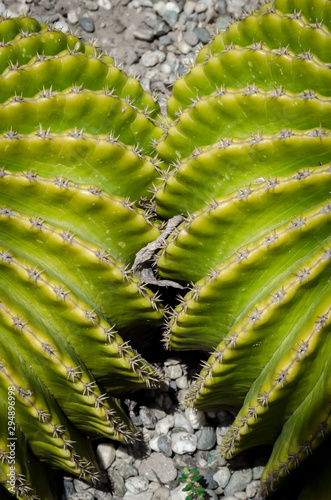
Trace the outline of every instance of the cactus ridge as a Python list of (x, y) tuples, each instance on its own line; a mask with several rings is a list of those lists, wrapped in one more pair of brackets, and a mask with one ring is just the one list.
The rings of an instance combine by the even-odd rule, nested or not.
[[(78, 432), (73, 430), (60, 411), (56, 403), (46, 388), (40, 382), (36, 375), (28, 369), (26, 361), (15, 353), (8, 343), (2, 350), (2, 356), (0, 362), (0, 398), (2, 402), (7, 400), (8, 387), (14, 387), (15, 397), (16, 420), (29, 440), (32, 451), (39, 459), (48, 461), (63, 468), (69, 472), (88, 478), (90, 477), (89, 468), (85, 466), (91, 463), (91, 456), (82, 438), (74, 445), (75, 438), (79, 437)], [(15, 361), (15, 375), (11, 372), (10, 365)], [(92, 466), (91, 474), (95, 473)]]
[[(249, 137), (255, 127), (260, 134), (275, 134), (282, 128), (289, 128), (304, 130), (320, 126), (327, 129), (331, 128), (330, 116), (331, 100), (312, 91), (295, 94), (285, 91), (282, 87), (271, 91), (265, 91), (254, 84), (249, 84), (243, 89), (227, 89), (223, 88), (207, 96), (200, 97), (191, 107), (186, 109), (172, 125), (164, 139), (160, 141), (156, 149), (161, 159), (170, 162), (200, 153), (199, 148), (205, 146), (216, 143), (220, 137), (235, 137), (240, 138)], [(269, 120), (272, 115), (274, 120)]]
[(41, 127), (45, 137), (52, 132), (63, 132), (73, 129), (73, 134), (84, 138), (84, 131), (93, 134), (99, 134), (111, 133), (125, 144), (139, 146), (145, 154), (150, 154), (153, 149), (151, 144), (153, 140), (158, 140), (163, 134), (163, 130), (154, 124), (147, 112), (140, 111), (129, 102), (113, 96), (112, 92), (107, 90), (97, 91), (91, 91), (78, 87), (72, 87), (62, 92), (54, 92), (50, 89), (45, 89), (33, 98), (13, 99), (0, 105), (0, 117), (1, 121), (0, 132), (14, 139), (22, 134), (30, 134)]
[[(128, 333), (137, 330), (137, 319), (142, 322), (147, 320), (152, 324), (157, 325), (162, 317), (155, 294), (151, 292), (119, 262), (113, 259), (106, 250), (82, 240), (69, 231), (53, 227), (45, 222), (37, 230), (33, 229), (29, 215), (2, 208), (0, 219), (0, 239), (8, 248), (29, 261), (34, 265), (41, 265), (45, 271), (56, 279), (69, 285), (71, 290), (84, 301), (102, 317), (106, 316), (110, 321)], [(104, 294), (100, 293), (91, 298), (91, 292), (92, 288), (104, 290)], [(61, 266), (57, 266), (59, 254), (63, 256)], [(74, 268), (79, 265), (80, 273), (76, 273)], [(2, 258), (6, 259), (5, 254)]]
[[(126, 422), (126, 417), (113, 399), (106, 400), (80, 361), (80, 366), (73, 362), (78, 360), (76, 354), (72, 355), (70, 345), (61, 345), (45, 333), (37, 330), (31, 326), (16, 308), (15, 311), (7, 306), (1, 297), (0, 312), (3, 332), (12, 343), (16, 350), (23, 356), (32, 349), (34, 358), (30, 363), (32, 368), (43, 383), (47, 385), (69, 419), (77, 428), (91, 434), (101, 434), (105, 436), (125, 441), (134, 435), (132, 429), (128, 428), (122, 434), (118, 428), (119, 422)], [(67, 392), (73, 387), (70, 400), (67, 400)]]
[(29, 135), (10, 134), (0, 135), (0, 151), (3, 168), (0, 168), (1, 176), (8, 175), (9, 171), (25, 172), (25, 176), (30, 171), (32, 179), (40, 176), (69, 178), (73, 181), (78, 183), (83, 182), (102, 186), (109, 194), (125, 197), (134, 201), (148, 194), (148, 190), (159, 174), (159, 169), (157, 160), (142, 155), (139, 148), (125, 145), (120, 142), (112, 135), (106, 135), (94, 136), (85, 132), (80, 134), (74, 129), (65, 133), (57, 134), (41, 128), (35, 132)]
[[(224, 197), (216, 198), (191, 218), (177, 227), (177, 231), (168, 239), (167, 244), (158, 256), (157, 263), (161, 277), (174, 278), (189, 282), (199, 280), (212, 268), (222, 260), (228, 257), (241, 245), (249, 243), (251, 238), (257, 238), (263, 235), (266, 230), (273, 231), (277, 225), (321, 202), (328, 196), (331, 188), (331, 165), (327, 165), (313, 169), (303, 169), (286, 177), (273, 177), (262, 183), (241, 187), (236, 192)], [(206, 244), (201, 248), (201, 240)]]
[[(187, 400), (206, 408), (212, 402), (213, 406), (217, 400), (220, 405), (235, 407), (241, 406), (247, 392), (257, 378), (257, 374), (265, 372), (266, 359), (275, 356), (281, 359), (279, 344), (287, 350), (289, 345), (296, 345), (292, 352), (296, 357), (291, 363), (299, 360), (310, 351), (305, 348), (307, 340), (301, 338), (293, 344), (296, 330), (300, 329), (300, 336), (302, 328), (308, 321), (305, 315), (311, 316), (311, 311), (302, 312), (301, 304), (305, 302), (310, 294), (318, 300), (321, 291), (318, 287), (312, 288), (311, 283), (328, 274), (330, 263), (330, 246), (325, 245), (314, 256), (306, 261), (296, 270), (253, 307), (242, 320), (233, 325), (225, 337), (216, 348), (201, 372), (198, 380), (187, 395)], [(261, 404), (269, 407), (274, 399), (272, 391), (283, 387), (287, 379), (278, 381), (277, 377), (267, 376), (268, 383), (271, 379), (273, 388), (269, 393), (266, 389), (258, 390), (260, 394), (269, 394), (264, 404), (261, 397)], [(296, 306), (302, 315), (293, 331), (289, 332), (288, 326), (283, 322), (287, 316), (279, 313), (291, 309), (293, 315)], [(255, 355), (244, 368), (242, 361), (255, 345)], [(252, 398), (250, 398), (245, 410), (240, 411), (236, 423), (241, 422), (242, 415), (246, 413), (247, 408), (253, 407)], [(281, 373), (285, 370), (279, 368), (272, 371)], [(325, 288), (325, 283), (322, 279), (321, 288)], [(243, 371), (245, 371), (245, 378), (243, 383)], [(273, 336), (269, 335), (272, 327)], [(270, 435), (271, 443), (274, 438)], [(232, 387), (236, 387), (235, 394)], [(258, 355), (263, 351), (263, 356)]]
[[(15, 64), (10, 64), (0, 69), (0, 102), (4, 102), (16, 93), (18, 99), (33, 97), (43, 88), (48, 88), (52, 87), (53, 91), (61, 91), (71, 86), (74, 81), (77, 87), (84, 86), (85, 89), (95, 90), (110, 89), (120, 98), (127, 99), (134, 103), (137, 108), (147, 111), (151, 117), (155, 118), (159, 112), (159, 107), (152, 97), (143, 90), (138, 80), (128, 76), (110, 60), (106, 56), (93, 54), (88, 55), (67, 49), (62, 51), (55, 55), (48, 55), (41, 52), (26, 60), (20, 60)], [(17, 52), (20, 53), (20, 47), (17, 47)], [(1, 62), (1, 51), (0, 53), (0, 64)]]
[(268, 177), (289, 175), (296, 170), (314, 168), (319, 162), (324, 163), (328, 162), (330, 158), (329, 154), (331, 138), (329, 131), (319, 128), (301, 132), (287, 129), (281, 130), (274, 135), (269, 136), (260, 133), (252, 134), (249, 138), (239, 139), (220, 139), (217, 144), (197, 150), (188, 159), (178, 162), (172, 170), (163, 174), (163, 182), (155, 187), (153, 202), (160, 217), (170, 217), (178, 213), (188, 213), (193, 215), (195, 211), (203, 208), (207, 201), (232, 193), (237, 190), (238, 186), (255, 184), (256, 180)]
[[(12, 254), (4, 250), (1, 254), (1, 259), (6, 265), (10, 265), (15, 273), (9, 273), (11, 280), (3, 272), (3, 281), (8, 283), (3, 293), (13, 294), (9, 285), (12, 281), (20, 292), (20, 302), (23, 308), (24, 303), (31, 304), (25, 314), (29, 322), (42, 330), (54, 329), (56, 336), (60, 334), (71, 344), (80, 358), (108, 391), (111, 386), (111, 392), (118, 393), (129, 387), (136, 389), (144, 385), (159, 385), (162, 379), (158, 372), (151, 367), (125, 343), (112, 326), (100, 317), (85, 303), (77, 297), (66, 287), (60, 282), (51, 278), (39, 268), (28, 263), (21, 265), (21, 273), (12, 268), (14, 260)], [(48, 311), (46, 324), (42, 318), (46, 318), (45, 311)], [(0, 272), (4, 270), (0, 266)]]
[(285, 14), (281, 11), (273, 8), (272, 3), (269, 7), (264, 7), (264, 11), (258, 11), (235, 23), (219, 35), (215, 37), (211, 44), (203, 48), (197, 56), (197, 62), (199, 63), (207, 59), (211, 55), (222, 51), (232, 44), (242, 46), (250, 45), (257, 40), (263, 42), (272, 49), (276, 49), (280, 46), (287, 47), (294, 53), (311, 52), (320, 60), (327, 63), (330, 62), (330, 33), (325, 25), (318, 18), (315, 24), (310, 24), (305, 17), (298, 12), (290, 14)]
[[(159, 231), (144, 215), (142, 210), (134, 208), (127, 199), (112, 196), (96, 186), (77, 184), (62, 177), (44, 178), (32, 172), (16, 173), (3, 170), (0, 179), (0, 192), (2, 203), (9, 203), (14, 201), (16, 208), (33, 214), (38, 213), (38, 217), (51, 223), (60, 226), (65, 230), (69, 228), (72, 232), (89, 240), (100, 246), (104, 245), (106, 251), (119, 260), (127, 264), (133, 261), (136, 253), (142, 247), (159, 236)], [(111, 237), (106, 239), (104, 235), (111, 233)], [(127, 239), (127, 244), (122, 243)]]
[(2, 42), (4, 44), (11, 41), (18, 35), (22, 32), (27, 33), (35, 33), (42, 30), (46, 26), (39, 23), (36, 19), (27, 17), (21, 16), (17, 18), (6, 18), (1, 15), (0, 22), (0, 39)]
[(330, 68), (321, 62), (309, 52), (304, 52), (298, 55), (283, 47), (276, 49), (271, 49), (261, 42), (245, 47), (230, 45), (219, 54), (214, 55), (203, 62), (195, 66), (182, 78), (176, 81), (173, 90), (173, 94), (169, 99), (167, 105), (168, 114), (174, 119), (180, 110), (189, 107), (194, 101), (203, 96), (213, 93), (215, 88), (228, 87), (242, 88), (249, 82), (254, 81), (256, 85), (266, 90), (270, 90), (281, 85), (289, 91), (295, 93), (307, 91), (312, 88), (321, 95), (330, 96), (331, 80)]
[[(165, 345), (174, 349), (189, 350), (198, 348), (208, 351), (216, 347), (227, 332), (233, 325), (235, 317), (239, 321), (263, 295), (266, 289), (271, 290), (277, 286), (280, 277), (284, 277), (295, 270), (299, 262), (303, 262), (319, 245), (324, 244), (329, 234), (329, 221), (330, 203), (327, 202), (300, 214), (289, 222), (266, 234), (257, 241), (239, 248), (232, 256), (213, 268), (207, 276), (193, 285), (192, 289), (182, 300), (180, 305), (175, 308), (168, 320), (164, 335)], [(238, 293), (239, 282), (241, 292)]]

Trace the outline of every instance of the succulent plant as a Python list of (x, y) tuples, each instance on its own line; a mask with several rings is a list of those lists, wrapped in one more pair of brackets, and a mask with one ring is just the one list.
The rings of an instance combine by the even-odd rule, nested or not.
[[(162, 324), (164, 311), (159, 299), (133, 271), (136, 254), (147, 247), (150, 261), (156, 249), (153, 284), (168, 285), (170, 280), (191, 289), (167, 315), (164, 339), (167, 348), (179, 350), (200, 350), (211, 354), (187, 396), (187, 404), (205, 410), (228, 408), (239, 412), (221, 447), (227, 458), (255, 445), (275, 443), (261, 483), (266, 495), (326, 437), (331, 426), (329, 337), (331, 313), (330, 290), (331, 241), (329, 196), (331, 185), (330, 148), (331, 143), (330, 0), (277, 0), (232, 25), (199, 53), (196, 65), (175, 83), (166, 118), (160, 114), (159, 105), (142, 87), (93, 46), (29, 18), (3, 19), (0, 24), (0, 201), (0, 422), (0, 482), (20, 499), (53, 498), (50, 484), (40, 482), (42, 461), (93, 481), (98, 469), (85, 436), (102, 435), (128, 443), (136, 437), (136, 430), (122, 409), (117, 398), (128, 391), (161, 386), (163, 376), (130, 347), (129, 341)], [(7, 444), (9, 429), (17, 439), (14, 473)], [(186, 219), (163, 233), (164, 221), (181, 214)]]

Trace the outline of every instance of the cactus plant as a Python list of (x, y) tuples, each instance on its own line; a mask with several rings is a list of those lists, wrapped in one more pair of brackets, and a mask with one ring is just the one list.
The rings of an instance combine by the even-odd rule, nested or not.
[[(138, 82), (116, 67), (112, 58), (71, 35), (61, 33), (30, 18), (4, 19), (0, 22), (0, 196), (0, 400), (1, 422), (0, 449), (0, 483), (22, 500), (52, 498), (51, 487), (35, 479), (42, 461), (93, 481), (98, 470), (84, 435), (102, 435), (125, 442), (135, 439), (136, 430), (116, 399), (125, 392), (162, 384), (162, 375), (129, 346), (129, 341), (162, 324), (163, 309), (158, 297), (131, 270), (137, 252), (156, 241), (163, 242), (153, 264), (160, 283), (194, 284), (167, 317), (164, 339), (167, 348), (213, 352), (188, 394), (187, 403), (201, 409), (231, 408), (239, 413), (223, 442), (223, 452), (228, 457), (255, 445), (276, 443), (262, 479), (263, 493), (273, 492), (285, 475), (318, 446), (331, 428), (329, 334), (331, 313), (330, 292), (330, 143), (331, 139), (330, 0), (276, 0), (232, 25), (199, 53), (196, 66), (175, 83), (166, 118), (159, 115), (160, 107)], [(5, 437), (9, 429), (17, 439), (17, 457), (13, 474)], [(186, 218), (172, 232), (162, 233), (163, 222), (180, 213)]]

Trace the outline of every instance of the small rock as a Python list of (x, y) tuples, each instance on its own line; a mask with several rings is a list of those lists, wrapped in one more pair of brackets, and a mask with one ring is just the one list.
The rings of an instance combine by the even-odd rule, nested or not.
[(192, 47), (196, 46), (198, 44), (199, 40), (198, 36), (197, 35), (194, 31), (186, 31), (184, 34), (183, 38), (186, 43)]
[(106, 10), (111, 10), (112, 6), (112, 5), (110, 1), (111, 0), (98, 0), (98, 5), (102, 8)]
[(205, 44), (209, 42), (210, 38), (210, 34), (209, 33), (206, 29), (198, 27), (195, 27), (193, 31), (197, 36), (199, 40), (200, 41)]
[(180, 389), (184, 389), (188, 388), (188, 383), (187, 376), (185, 375), (183, 375), (176, 379), (177, 388), (178, 387)]
[(124, 481), (119, 472), (115, 469), (109, 468), (107, 471), (108, 476), (111, 483), (113, 493), (121, 498), (123, 498), (126, 492), (126, 489)]
[(231, 17), (226, 15), (224, 16), (220, 16), (216, 21), (216, 28), (220, 30), (224, 30), (226, 29), (228, 25), (231, 20)]
[(170, 496), (171, 500), (186, 500), (187, 494), (187, 492), (184, 492), (182, 491), (185, 485), (186, 484), (181, 483), (178, 487), (174, 489), (170, 492)]
[(178, 19), (179, 15), (177, 11), (173, 10), (165, 10), (163, 14), (163, 17), (166, 22), (170, 27), (174, 27)]
[(69, 497), (69, 500), (93, 500), (94, 498), (94, 488), (93, 490), (87, 491), (83, 491), (74, 494)]
[(182, 413), (176, 412), (174, 415), (174, 427), (179, 428), (185, 429), (187, 433), (193, 434), (194, 431), (192, 426), (191, 425)]
[(151, 42), (154, 38), (154, 34), (153, 30), (149, 29), (141, 29), (133, 31), (133, 34), (136, 39)]
[[(158, 38), (163, 37), (170, 31), (170, 27), (164, 22), (160, 21), (161, 22), (157, 22), (154, 27), (154, 36)], [(169, 38), (169, 42), (170, 44), (170, 40)]]
[(111, 500), (114, 498), (110, 492), (108, 491), (102, 491), (95, 489), (94, 494), (94, 500)]
[(116, 468), (123, 478), (123, 479), (127, 479), (131, 477), (134, 477), (139, 475), (139, 473), (138, 469), (134, 466), (125, 462), (126, 461), (121, 461), (120, 463), (116, 462), (117, 464)]
[(195, 8), (195, 12), (198, 14), (200, 14), (206, 12), (208, 8), (208, 5), (203, 1), (198, 1)]
[(161, 1), (160, 1), (156, 3), (155, 3), (153, 7), (156, 12), (162, 17), (166, 9), (166, 5), (165, 2)]
[(245, 490), (246, 486), (251, 482), (253, 476), (252, 474), (252, 470), (250, 469), (242, 469), (244, 470), (235, 471), (232, 475), (230, 480), (224, 491), (225, 495), (231, 495), (237, 492)]
[(251, 484), (248, 484), (246, 488), (246, 494), (248, 499), (254, 498), (257, 492), (257, 490), (255, 486)]
[(74, 479), (74, 488), (76, 492), (79, 492), (87, 490), (91, 488), (91, 484), (89, 484), (85, 482), (78, 479)]
[(0, 6), (0, 15), (1, 15), (6, 11), (6, 7), (1, 1)]
[(164, 484), (166, 484), (173, 480), (177, 478), (177, 471), (173, 464), (172, 459), (163, 455), (162, 453), (154, 452), (147, 459), (142, 461), (139, 472), (141, 476), (145, 477), (151, 481), (159, 481)]
[(190, 16), (195, 12), (196, 2), (194, 2), (190, 0), (189, 0), (185, 3), (184, 8), (184, 13), (188, 16)]
[(114, 444), (110, 443), (106, 443), (102, 444), (99, 444), (97, 448), (96, 452), (101, 464), (104, 469), (108, 469), (111, 465), (115, 459), (116, 452)]
[(74, 494), (75, 492), (73, 481), (64, 479), (64, 485), (65, 495), (67, 499), (68, 499), (70, 495)]
[[(146, 67), (153, 67), (157, 65), (160, 61), (160, 57), (159, 52), (161, 51), (147, 51), (142, 55), (141, 60), (142, 64)], [(164, 57), (166, 56), (162, 53)], [(155, 428), (155, 423), (154, 426)]]
[(247, 500), (247, 496), (245, 492), (241, 491), (242, 492), (238, 492), (234, 493), (235, 498), (237, 498), (239, 500)]
[(207, 489), (205, 490), (208, 496), (208, 498), (210, 498), (214, 500), (218, 500), (219, 497), (218, 496), (215, 492), (210, 489)]
[(195, 468), (197, 464), (196, 465), (196, 460), (194, 456), (187, 454), (183, 454), (185, 455), (175, 455), (173, 459), (173, 462), (175, 466), (178, 470), (180, 470), (187, 466), (191, 468)]
[(158, 444), (159, 435), (158, 437), (158, 435), (154, 437), (148, 442), (149, 447), (154, 451), (160, 451)]
[(193, 428), (194, 429), (201, 429), (206, 423), (206, 418), (203, 412), (199, 410), (195, 410), (192, 408), (186, 408), (185, 412), (185, 416)]
[(216, 0), (216, 7), (220, 15), (221, 14), (225, 14), (227, 11), (227, 7), (226, 0)]
[(121, 445), (117, 448), (116, 453), (116, 458), (119, 459), (125, 460), (128, 463), (132, 464), (134, 460), (132, 456), (132, 455), (129, 454), (129, 448), (122, 445)]
[[(142, 406), (139, 411), (139, 415), (146, 429), (155, 429), (155, 425), (157, 421), (155, 414), (153, 413), (151, 409), (147, 408), (146, 406)], [(153, 66), (156, 64), (146, 64), (146, 59), (143, 59), (145, 55), (149, 52), (150, 52), (150, 56), (152, 54), (156, 55), (157, 59), (157, 62), (159, 62), (157, 53), (156, 52), (148, 51), (142, 57), (142, 63), (146, 66)]]
[(215, 450), (210, 450), (208, 454), (208, 458), (207, 460), (208, 466), (212, 469), (214, 469), (226, 465), (226, 461), (224, 457), (221, 455), (219, 451)]
[(165, 455), (165, 456), (170, 457), (172, 456), (172, 452), (171, 443), (167, 436), (165, 435), (161, 435), (158, 439), (157, 444), (159, 451)]
[(132, 493), (137, 494), (144, 491), (147, 491), (148, 489), (149, 482), (147, 478), (145, 477), (139, 476), (135, 476), (137, 477), (132, 477), (128, 478), (125, 482), (125, 485), (128, 491)]
[(224, 467), (221, 467), (213, 476), (215, 481), (218, 483), (221, 488), (225, 488), (229, 482), (230, 478), (231, 478), (231, 474), (228, 468)]
[(92, 0), (84, 0), (84, 3), (86, 7), (89, 11), (96, 11), (100, 8), (99, 7), (98, 3)]
[(158, 434), (167, 434), (169, 430), (173, 428), (174, 426), (174, 416), (172, 415), (167, 415), (166, 417), (162, 419), (156, 424), (155, 429)]
[[(153, 408), (151, 409), (155, 416), (157, 420), (160, 420), (166, 417), (167, 416), (166, 412), (161, 409), (157, 408)], [(161, 52), (164, 56), (165, 58), (165, 54), (162, 52)], [(158, 53), (160, 52), (159, 50)]]
[(210, 450), (215, 446), (216, 442), (216, 433), (213, 427), (203, 427), (202, 429), (197, 431), (196, 434), (198, 439), (197, 440), (197, 448), (200, 450)]
[(252, 471), (253, 475), (253, 479), (256, 480), (261, 478), (264, 468), (264, 466), (255, 466), (257, 467), (253, 467)]
[(89, 33), (93, 33), (95, 30), (94, 22), (92, 18), (90, 17), (83, 17), (79, 19), (79, 23), (84, 30)]
[(153, 492), (151, 491), (146, 491), (136, 494), (134, 494), (130, 492), (128, 492), (124, 495), (123, 500), (151, 500), (153, 495)]
[(202, 472), (201, 474), (204, 481), (205, 487), (212, 490), (216, 489), (219, 486), (217, 482), (213, 477), (213, 474), (209, 473), (204, 473)]
[(115, 22), (115, 24), (114, 29), (115, 33), (120, 34), (124, 31), (125, 31), (126, 27), (122, 24), (120, 20), (116, 19)]
[(68, 22), (71, 24), (77, 24), (79, 19), (78, 16), (77, 11), (75, 10), (70, 10), (67, 15)]
[(171, 437), (171, 442), (172, 450), (176, 453), (180, 455), (187, 453), (192, 453), (196, 450), (197, 444), (197, 436), (183, 431), (178, 431), (180, 432), (173, 433)]
[(164, 487), (161, 487), (154, 491), (153, 495), (152, 500), (168, 500), (170, 493), (169, 489)]

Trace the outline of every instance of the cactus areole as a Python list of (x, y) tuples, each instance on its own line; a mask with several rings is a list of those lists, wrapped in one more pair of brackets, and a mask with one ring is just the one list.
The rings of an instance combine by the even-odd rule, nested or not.
[[(29, 17), (0, 19), (0, 38), (0, 491), (1, 498), (10, 493), (22, 500), (57, 500), (43, 469), (49, 465), (94, 482), (99, 474), (87, 437), (105, 436), (129, 444), (138, 433), (117, 399), (126, 392), (162, 385), (162, 375), (129, 345), (164, 324), (164, 345), (169, 349), (212, 353), (187, 395), (187, 404), (202, 410), (232, 409), (238, 414), (221, 445), (226, 459), (246, 449), (265, 444), (274, 445), (260, 482), (263, 495), (271, 494), (304, 459), (328, 440), (331, 427), (331, 162), (331, 0), (275, 0), (232, 24), (199, 53), (195, 66), (176, 82), (164, 116), (157, 102), (136, 80), (117, 68), (112, 58), (70, 34), (64, 34)], [(166, 310), (157, 293), (150, 291), (149, 284), (187, 289), (172, 310)], [(325, 486), (329, 473), (323, 468), (314, 498), (326, 500)], [(7, 438), (15, 442), (14, 466)], [(300, 498), (309, 499), (309, 483)]]

